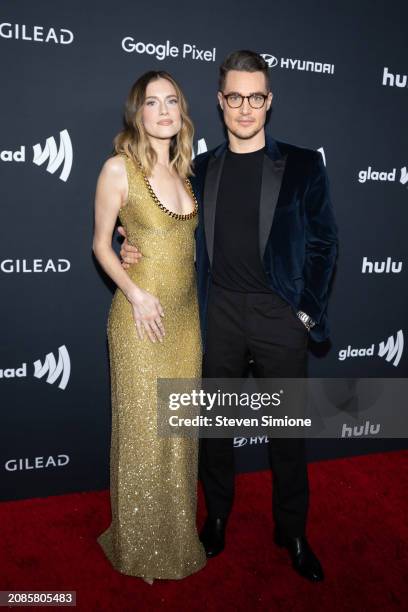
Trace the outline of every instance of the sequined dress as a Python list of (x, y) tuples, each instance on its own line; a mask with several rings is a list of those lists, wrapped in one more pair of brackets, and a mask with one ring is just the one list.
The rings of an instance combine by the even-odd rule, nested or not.
[(119, 212), (119, 218), (127, 233), (129, 242), (138, 246), (144, 256), (127, 271), (136, 284), (159, 298), (165, 314), (163, 321), (166, 333), (163, 342), (152, 343), (145, 334), (144, 341), (138, 338), (130, 304), (120, 289), (116, 290), (110, 309), (107, 326), (111, 377), (112, 427), (110, 459), (111, 526), (98, 537), (98, 541), (114, 568), (127, 575), (165, 579), (180, 579), (201, 569), (206, 563), (205, 553), (196, 531), (197, 441), (189, 438), (166, 438), (157, 436), (156, 378), (192, 378), (201, 376), (201, 348), (194, 262), (194, 233), (197, 223), (197, 208), (189, 215), (176, 215), (167, 210), (156, 198), (147, 178), (129, 157), (123, 155), (127, 172), (129, 191), (128, 200)]

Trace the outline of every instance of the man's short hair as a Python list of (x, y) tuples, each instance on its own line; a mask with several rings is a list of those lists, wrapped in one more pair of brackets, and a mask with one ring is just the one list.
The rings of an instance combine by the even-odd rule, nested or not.
[(270, 83), (268, 65), (262, 56), (254, 51), (246, 50), (239, 50), (233, 52), (225, 58), (219, 69), (219, 91), (223, 91), (225, 84), (227, 72), (233, 70), (249, 72), (263, 72), (265, 76), (267, 90), (270, 91)]

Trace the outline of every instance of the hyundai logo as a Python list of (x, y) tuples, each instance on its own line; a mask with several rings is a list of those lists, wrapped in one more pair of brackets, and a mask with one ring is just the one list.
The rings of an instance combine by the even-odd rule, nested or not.
[(241, 447), (247, 444), (248, 440), (247, 438), (243, 437), (235, 437), (234, 440), (234, 447), (237, 447), (235, 448)]
[(278, 63), (278, 58), (275, 57), (275, 56), (268, 54), (261, 54), (261, 55), (264, 59), (268, 65), (269, 68), (275, 67)]

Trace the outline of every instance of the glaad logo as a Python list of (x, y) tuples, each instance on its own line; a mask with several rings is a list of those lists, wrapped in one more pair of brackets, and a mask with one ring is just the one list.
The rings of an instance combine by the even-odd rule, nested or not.
[(265, 60), (269, 68), (278, 67), (292, 70), (316, 72), (319, 73), (334, 74), (334, 64), (325, 63), (312, 61), (287, 58), (278, 58), (269, 54), (260, 54)]
[(403, 88), (407, 87), (408, 77), (407, 75), (393, 74), (389, 71), (388, 67), (384, 67), (383, 72), (382, 85), (387, 86), (394, 87), (394, 85), (399, 88)]
[(0, 369), (0, 379), (3, 378), (7, 379), (10, 378), (23, 378), (27, 376), (27, 363), (23, 363), (20, 368), (10, 368)]
[(28, 41), (48, 43), (51, 42), (58, 44), (66, 45), (72, 43), (74, 39), (72, 31), (62, 28), (45, 28), (42, 26), (28, 26), (24, 24), (13, 24), (5, 22), (0, 24), (0, 37), (7, 39), (14, 39)]
[(248, 438), (242, 437), (235, 437), (233, 441), (233, 445), (235, 448), (239, 448), (248, 444), (250, 445), (254, 445), (268, 443), (269, 441), (267, 436), (261, 436), (257, 437)]
[(378, 434), (380, 431), (380, 424), (371, 424), (367, 420), (364, 425), (358, 426), (348, 426), (345, 422), (342, 426), (342, 430), (341, 435), (342, 438), (349, 437), (358, 437)]
[[(359, 171), (358, 175), (358, 179), (360, 183), (364, 183), (368, 181), (396, 182), (397, 170), (398, 169), (394, 168), (390, 171), (383, 171), (373, 170), (370, 165), (367, 170), (363, 170)], [(406, 166), (400, 168), (400, 175), (399, 182), (403, 185), (408, 184), (408, 172)]]
[(69, 271), (71, 267), (70, 261), (66, 259), (56, 259), (58, 260), (49, 259), (45, 260), (41, 259), (34, 259), (30, 260), (24, 259), (5, 259), (0, 261), (0, 270), (5, 273), (9, 274), (14, 273), (44, 273), (48, 272), (63, 273)]
[(386, 361), (391, 362), (394, 358), (393, 364), (396, 368), (400, 360), (402, 355), (404, 344), (404, 339), (402, 330), (397, 331), (397, 337), (395, 342), (393, 336), (390, 336), (385, 342), (381, 342), (379, 348), (378, 355), (381, 357), (385, 357)]
[(205, 139), (199, 139), (197, 145), (197, 151), (196, 155), (193, 148), (192, 160), (196, 156), (208, 151)]
[(58, 385), (59, 388), (64, 390), (68, 384), (71, 368), (69, 355), (66, 346), (63, 345), (58, 348), (59, 354), (58, 363), (57, 363), (53, 353), (48, 353), (45, 358), (43, 365), (39, 359), (34, 362), (34, 376), (37, 378), (41, 378), (47, 374), (46, 382), (53, 385), (62, 373), (61, 379)]
[[(162, 44), (146, 43), (139, 41), (135, 41), (134, 37), (128, 36), (122, 39), (121, 47), (124, 51), (129, 53), (134, 52), (138, 54), (145, 54), (154, 56), (158, 60), (163, 60), (169, 57), (177, 58), (180, 54), (180, 48), (176, 45), (171, 44), (169, 40)], [(181, 55), (182, 59), (189, 59), (201, 61), (215, 62), (216, 54), (216, 48), (209, 50), (199, 49), (195, 44), (183, 43), (181, 50)]]
[(67, 130), (62, 130), (60, 133), (60, 145), (58, 151), (54, 137), (47, 138), (43, 151), (39, 143), (33, 146), (34, 155), (33, 162), (34, 163), (39, 166), (48, 160), (48, 164), (46, 170), (50, 173), (54, 174), (63, 163), (63, 167), (59, 177), (63, 182), (67, 181), (71, 170), (73, 157), (72, 144)]
[[(50, 173), (54, 174), (63, 163), (63, 166), (59, 177), (62, 181), (66, 182), (70, 174), (73, 158), (73, 152), (71, 140), (68, 131), (65, 129), (60, 132), (60, 142), (58, 150), (54, 137), (48, 137), (43, 150), (40, 144), (33, 145), (33, 163), (39, 166), (48, 160), (48, 164), (46, 170)], [(0, 160), (4, 162), (26, 162), (26, 148), (23, 144), (17, 151), (5, 150), (0, 151)]]
[(402, 261), (398, 262), (392, 261), (391, 257), (387, 257), (386, 261), (377, 262), (377, 261), (372, 262), (365, 256), (362, 263), (362, 274), (368, 273), (370, 274), (374, 273), (378, 274), (383, 273), (400, 273), (402, 269)]
[[(61, 374), (61, 379), (57, 387), (64, 390), (68, 384), (71, 368), (70, 358), (67, 349), (65, 345), (61, 345), (58, 349), (58, 364), (52, 352), (48, 353), (45, 358), (43, 366), (39, 359), (34, 362), (34, 377), (41, 378), (47, 374), (46, 383), (53, 384)], [(27, 363), (23, 362), (21, 367), (0, 369), (0, 379), (23, 378), (27, 378)]]
[(46, 457), (42, 456), (31, 458), (33, 459), (27, 458), (10, 459), (6, 461), (4, 466), (6, 471), (12, 471), (36, 469), (40, 469), (52, 467), (64, 467), (69, 463), (70, 459), (69, 455), (64, 454), (60, 454), (55, 457), (51, 456)]
[[(397, 367), (400, 361), (403, 352), (404, 342), (403, 331), (399, 330), (396, 335), (396, 339), (394, 341), (394, 336), (390, 336), (387, 340), (379, 343), (377, 355), (385, 358), (387, 362), (392, 362), (393, 367)], [(338, 359), (342, 361), (350, 357), (369, 357), (374, 356), (374, 350), (375, 346), (373, 343), (371, 347), (354, 349), (350, 345), (345, 349), (340, 350), (339, 353)]]

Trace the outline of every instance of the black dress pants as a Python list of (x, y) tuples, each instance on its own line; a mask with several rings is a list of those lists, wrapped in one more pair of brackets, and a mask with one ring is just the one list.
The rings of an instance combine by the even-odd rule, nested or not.
[[(307, 354), (308, 332), (288, 303), (275, 293), (240, 293), (227, 290), (213, 284), (210, 289), (207, 318), (207, 333), (203, 365), (203, 376), (207, 378), (239, 378), (246, 375), (249, 359), (253, 360), (254, 376), (259, 377), (274, 378), (307, 377)], [(286, 535), (301, 535), (305, 533), (309, 492), (304, 438), (269, 438), (268, 449), (273, 476), (272, 509), (275, 523)], [(209, 516), (227, 518), (233, 505), (235, 472), (233, 439), (202, 438), (200, 442), (200, 476), (203, 486)]]

